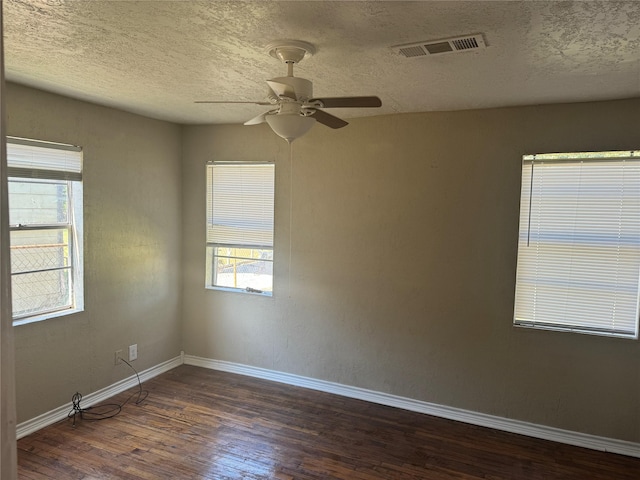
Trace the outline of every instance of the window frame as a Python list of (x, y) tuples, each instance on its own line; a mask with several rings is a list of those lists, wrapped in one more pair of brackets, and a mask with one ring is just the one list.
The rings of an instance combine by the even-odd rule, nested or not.
[[(250, 294), (269, 297), (273, 297), (274, 233), (275, 199), (275, 163), (271, 161), (212, 161), (206, 163), (206, 254), (205, 285), (206, 289)], [(214, 205), (214, 172), (217, 167), (242, 167), (270, 167), (271, 182), (266, 186), (267, 193), (251, 191), (243, 199), (241, 208), (232, 208), (228, 211), (220, 209)], [(233, 260), (235, 282), (237, 260), (249, 260), (249, 263), (262, 264), (260, 268), (268, 268), (270, 272), (268, 289), (255, 285), (231, 286), (222, 284), (217, 278), (215, 265), (219, 259)], [(216, 224), (214, 218), (219, 220), (230, 213), (234, 214), (232, 232), (226, 232), (228, 225), (222, 223)], [(258, 209), (254, 199), (249, 198), (254, 194), (263, 201)], [(262, 226), (254, 228), (248, 226), (258, 218)], [(232, 249), (226, 254), (220, 254), (219, 249)], [(220, 203), (224, 205), (227, 199), (222, 198)], [(260, 213), (266, 206), (268, 211)], [(238, 253), (239, 249), (248, 253)], [(223, 185), (228, 188), (230, 183)], [(256, 263), (253, 259), (259, 259)]]
[(587, 152), (523, 155), (518, 248), (513, 323), (517, 327), (531, 328), (633, 339), (637, 339), (639, 331), (640, 291), (640, 151), (621, 151)]
[[(67, 271), (70, 302), (59, 306), (16, 315), (12, 308), (13, 326), (36, 322), (84, 311), (83, 223), (82, 148), (72, 145), (14, 137), (7, 137), (8, 183), (35, 184), (42, 183), (66, 185), (67, 207), (67, 222), (32, 222), (17, 224), (9, 224), (10, 236), (15, 232), (41, 232), (49, 230), (67, 230), (68, 264), (41, 270), (35, 269), (11, 273), (12, 285), (14, 276), (47, 271)], [(37, 154), (37, 149), (46, 149), (52, 156), (42, 163)], [(28, 148), (37, 147), (31, 153), (32, 157), (28, 159), (20, 151), (21, 146)], [(65, 161), (66, 156), (73, 159), (69, 162)], [(11, 193), (8, 194), (9, 204), (11, 203)]]

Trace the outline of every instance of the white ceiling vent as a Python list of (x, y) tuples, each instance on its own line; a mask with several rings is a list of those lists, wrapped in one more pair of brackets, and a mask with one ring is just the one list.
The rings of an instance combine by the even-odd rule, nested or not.
[(393, 50), (407, 58), (413, 58), (451, 53), (455, 53), (472, 50), (482, 49), (487, 48), (482, 34), (474, 34), (470, 35), (439, 40), (399, 45), (391, 47)]

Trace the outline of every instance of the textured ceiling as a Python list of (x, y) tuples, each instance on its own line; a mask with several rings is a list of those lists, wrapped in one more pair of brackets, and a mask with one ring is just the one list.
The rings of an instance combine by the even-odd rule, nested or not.
[[(266, 106), (194, 104), (194, 100), (265, 100), (265, 80), (287, 74), (285, 66), (265, 52), (265, 46), (274, 40), (286, 38), (311, 42), (318, 52), (296, 66), (295, 75), (313, 80), (315, 96), (378, 95), (384, 104), (380, 109), (333, 109), (331, 113), (347, 118), (352, 116), (640, 97), (640, 1), (412, 1), (182, 1), (4, 0), (5, 56), (7, 80), (153, 117), (183, 123), (240, 123), (266, 110)], [(464, 53), (408, 59), (391, 50), (392, 45), (432, 40), (482, 32), (489, 48)]]

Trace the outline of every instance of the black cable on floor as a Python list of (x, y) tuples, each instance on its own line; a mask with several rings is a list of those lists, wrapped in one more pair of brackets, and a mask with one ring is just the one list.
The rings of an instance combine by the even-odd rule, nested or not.
[(144, 401), (147, 397), (149, 392), (142, 389), (140, 378), (138, 373), (132, 365), (121, 357), (120, 360), (127, 364), (135, 373), (138, 383), (138, 391), (132, 393), (122, 404), (112, 403), (108, 403), (96, 405), (84, 408), (80, 404), (83, 396), (77, 391), (72, 397), (72, 409), (66, 418), (73, 418), (73, 425), (75, 428), (76, 422), (76, 415), (79, 415), (82, 420), (89, 420), (94, 421), (112, 418), (119, 414), (124, 406), (137, 394), (136, 405)]

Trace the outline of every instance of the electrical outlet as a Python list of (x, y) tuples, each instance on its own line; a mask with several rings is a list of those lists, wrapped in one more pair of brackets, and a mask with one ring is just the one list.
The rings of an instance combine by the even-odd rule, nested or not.
[(137, 359), (137, 344), (135, 344), (129, 346), (129, 361), (133, 361)]
[(122, 350), (116, 350), (114, 356), (114, 365), (118, 365), (122, 363), (121, 361), (122, 355)]

